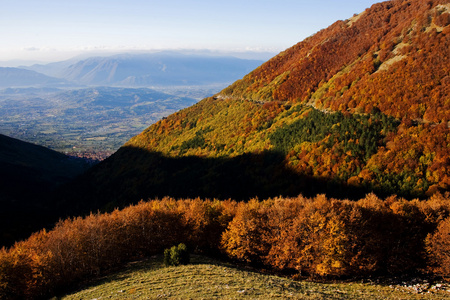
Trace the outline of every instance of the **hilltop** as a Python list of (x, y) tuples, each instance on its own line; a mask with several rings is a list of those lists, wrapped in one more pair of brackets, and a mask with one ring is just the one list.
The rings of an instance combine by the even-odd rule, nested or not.
[[(167, 248), (184, 243), (189, 251), (224, 258), (261, 271), (280, 274), (297, 279), (328, 280), (365, 280), (390, 285), (384, 288), (371, 285), (339, 284), (340, 297), (355, 297), (355, 293), (369, 293), (368, 298), (376, 292), (411, 299), (410, 293), (424, 293), (417, 297), (448, 297), (448, 285), (439, 282), (450, 274), (450, 265), (448, 233), (450, 228), (450, 205), (449, 198), (438, 195), (426, 201), (409, 201), (394, 197), (382, 200), (371, 194), (362, 199), (354, 201), (332, 199), (319, 195), (313, 198), (280, 198), (245, 202), (192, 199), (177, 200), (168, 198), (151, 200), (112, 212), (60, 220), (53, 229), (36, 232), (27, 240), (15, 243), (10, 249), (0, 249), (0, 297), (7, 299), (25, 299), (46, 298), (64, 293), (83, 283), (115, 271), (124, 264), (149, 257), (152, 262), (133, 272), (111, 275), (105, 284), (93, 287), (75, 296), (81, 298), (110, 296), (155, 297), (164, 289), (164, 295), (185, 298), (205, 296), (211, 292), (226, 297), (236, 295), (237, 289), (256, 298), (267, 292), (284, 295), (287, 291), (300, 296), (311, 293), (321, 295), (336, 292), (330, 285), (323, 285), (264, 277), (211, 266), (204, 268), (195, 264), (183, 267), (159, 269), (153, 257), (159, 257)], [(185, 273), (182, 286), (178, 279), (176, 292), (170, 278)], [(218, 289), (198, 291), (206, 281), (209, 288), (219, 285)], [(287, 284), (280, 290), (277, 285), (270, 284), (271, 280)], [(194, 272), (201, 283), (189, 281)], [(225, 282), (231, 288), (224, 290), (219, 287)], [(187, 285), (197, 290), (182, 289)]]
[(339, 283), (319, 283), (304, 281), (295, 281), (291, 279), (256, 272), (252, 270), (240, 268), (233, 265), (199, 256), (192, 256), (192, 265), (175, 267), (163, 267), (161, 256), (155, 256), (147, 260), (129, 263), (124, 269), (119, 272), (85, 286), (76, 292), (65, 295), (60, 299), (76, 299), (108, 297), (114, 299), (121, 299), (125, 297), (133, 299), (160, 298), (188, 298), (257, 299), (284, 299), (288, 298), (301, 299), (440, 299), (448, 297), (446, 292), (440, 291), (436, 288), (439, 284), (431, 286), (428, 295), (415, 293), (414, 286), (409, 286), (397, 284), (386, 285), (382, 283), (359, 282)]
[(276, 56), (217, 94), (161, 120), (127, 142), (116, 154), (95, 168), (75, 185), (82, 193), (65, 202), (85, 206), (79, 199), (94, 199), (96, 207), (114, 207), (155, 196), (231, 198), (245, 200), (252, 197), (293, 196), (298, 194), (311, 195), (322, 193), (335, 197), (356, 199), (371, 191), (383, 196), (395, 194), (408, 198), (423, 197), (448, 190), (450, 182), (450, 150), (448, 146), (450, 111), (448, 106), (450, 95), (449, 56), (450, 36), (450, 4), (446, 1), (397, 1), (382, 2), (347, 20), (337, 22)]

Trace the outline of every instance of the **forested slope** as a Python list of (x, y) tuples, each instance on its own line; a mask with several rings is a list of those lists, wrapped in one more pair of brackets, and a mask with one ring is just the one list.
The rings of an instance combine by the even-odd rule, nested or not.
[[(426, 197), (438, 191), (447, 191), (450, 183), (450, 156), (448, 123), (450, 114), (450, 2), (445, 0), (423, 1), (404, 1), (396, 0), (376, 4), (362, 13), (347, 20), (337, 22), (278, 55), (216, 95), (161, 120), (130, 140), (112, 157), (101, 164), (79, 182), (77, 188), (96, 201), (96, 207), (101, 207), (108, 203), (112, 207), (155, 196), (193, 197), (198, 196), (241, 199), (282, 195), (293, 196), (299, 194), (312, 195), (322, 192), (335, 197), (359, 198), (371, 190), (382, 196), (397, 194), (407, 198)], [(83, 202), (74, 197), (66, 202), (83, 207)]]

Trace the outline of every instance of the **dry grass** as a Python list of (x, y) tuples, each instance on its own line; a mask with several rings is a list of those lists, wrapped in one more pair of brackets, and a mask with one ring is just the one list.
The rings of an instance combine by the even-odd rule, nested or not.
[(450, 299), (450, 293), (442, 292), (423, 294), (417, 294), (407, 290), (397, 289), (388, 286), (376, 285), (365, 283), (336, 283), (330, 284), (316, 283), (304, 281), (300, 282), (285, 278), (242, 270), (230, 265), (199, 256), (192, 256), (190, 265), (175, 267), (164, 267), (162, 263), (162, 257), (158, 256), (144, 261), (130, 264), (122, 271), (104, 278), (78, 291), (56, 299), (278, 299), (409, 299)]

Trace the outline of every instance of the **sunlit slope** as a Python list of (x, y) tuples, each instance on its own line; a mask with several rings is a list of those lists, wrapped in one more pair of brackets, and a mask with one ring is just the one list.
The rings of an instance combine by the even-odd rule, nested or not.
[(327, 193), (334, 196), (356, 198), (369, 191), (384, 195), (397, 194), (410, 198), (427, 196), (439, 191), (447, 191), (450, 183), (450, 134), (447, 123), (450, 119), (450, 13), (450, 2), (437, 1), (390, 1), (374, 5), (359, 15), (344, 21), (339, 21), (278, 55), (218, 94), (161, 120), (130, 140), (113, 157), (101, 164), (87, 178), (93, 194), (103, 196), (98, 205), (125, 203), (156, 196), (192, 197), (196, 196), (243, 199), (284, 195)]
[(448, 49), (450, 45), (450, 5), (449, 1), (388, 1), (374, 5), (362, 13), (347, 20), (339, 21), (283, 52), (252, 72), (223, 91), (222, 95), (236, 98), (266, 101), (270, 100), (299, 102), (311, 104), (317, 107), (356, 113), (370, 112), (375, 105), (386, 113), (400, 119), (404, 118), (419, 119), (429, 122), (449, 121), (449, 111), (450, 79), (449, 75), (450, 57)]
[(161, 257), (154, 257), (148, 260), (130, 264), (123, 270), (91, 285), (62, 297), (63, 300), (76, 299), (90, 299), (107, 297), (113, 299), (181, 298), (186, 299), (205, 298), (248, 299), (284, 299), (288, 298), (299, 299), (359, 299), (363, 298), (378, 299), (441, 299), (447, 296), (444, 292), (422, 295), (413, 293), (411, 288), (405, 288), (393, 285), (389, 286), (364, 283), (318, 283), (294, 280), (271, 275), (267, 275), (237, 268), (231, 265), (198, 256), (193, 256), (191, 265), (175, 267), (163, 267)]

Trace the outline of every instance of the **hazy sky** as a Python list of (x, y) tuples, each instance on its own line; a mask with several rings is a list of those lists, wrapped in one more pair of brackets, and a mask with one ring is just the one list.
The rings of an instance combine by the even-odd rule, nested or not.
[(321, 29), (326, 28), (337, 20), (344, 20), (380, 1), (372, 0), (234, 0), (161, 0), (157, 1), (145, 0), (0, 0), (0, 61), (15, 59), (54, 61), (68, 58), (86, 51), (123, 51), (153, 49), (208, 49), (228, 51), (247, 51), (245, 50), (279, 52), (293, 45)]

